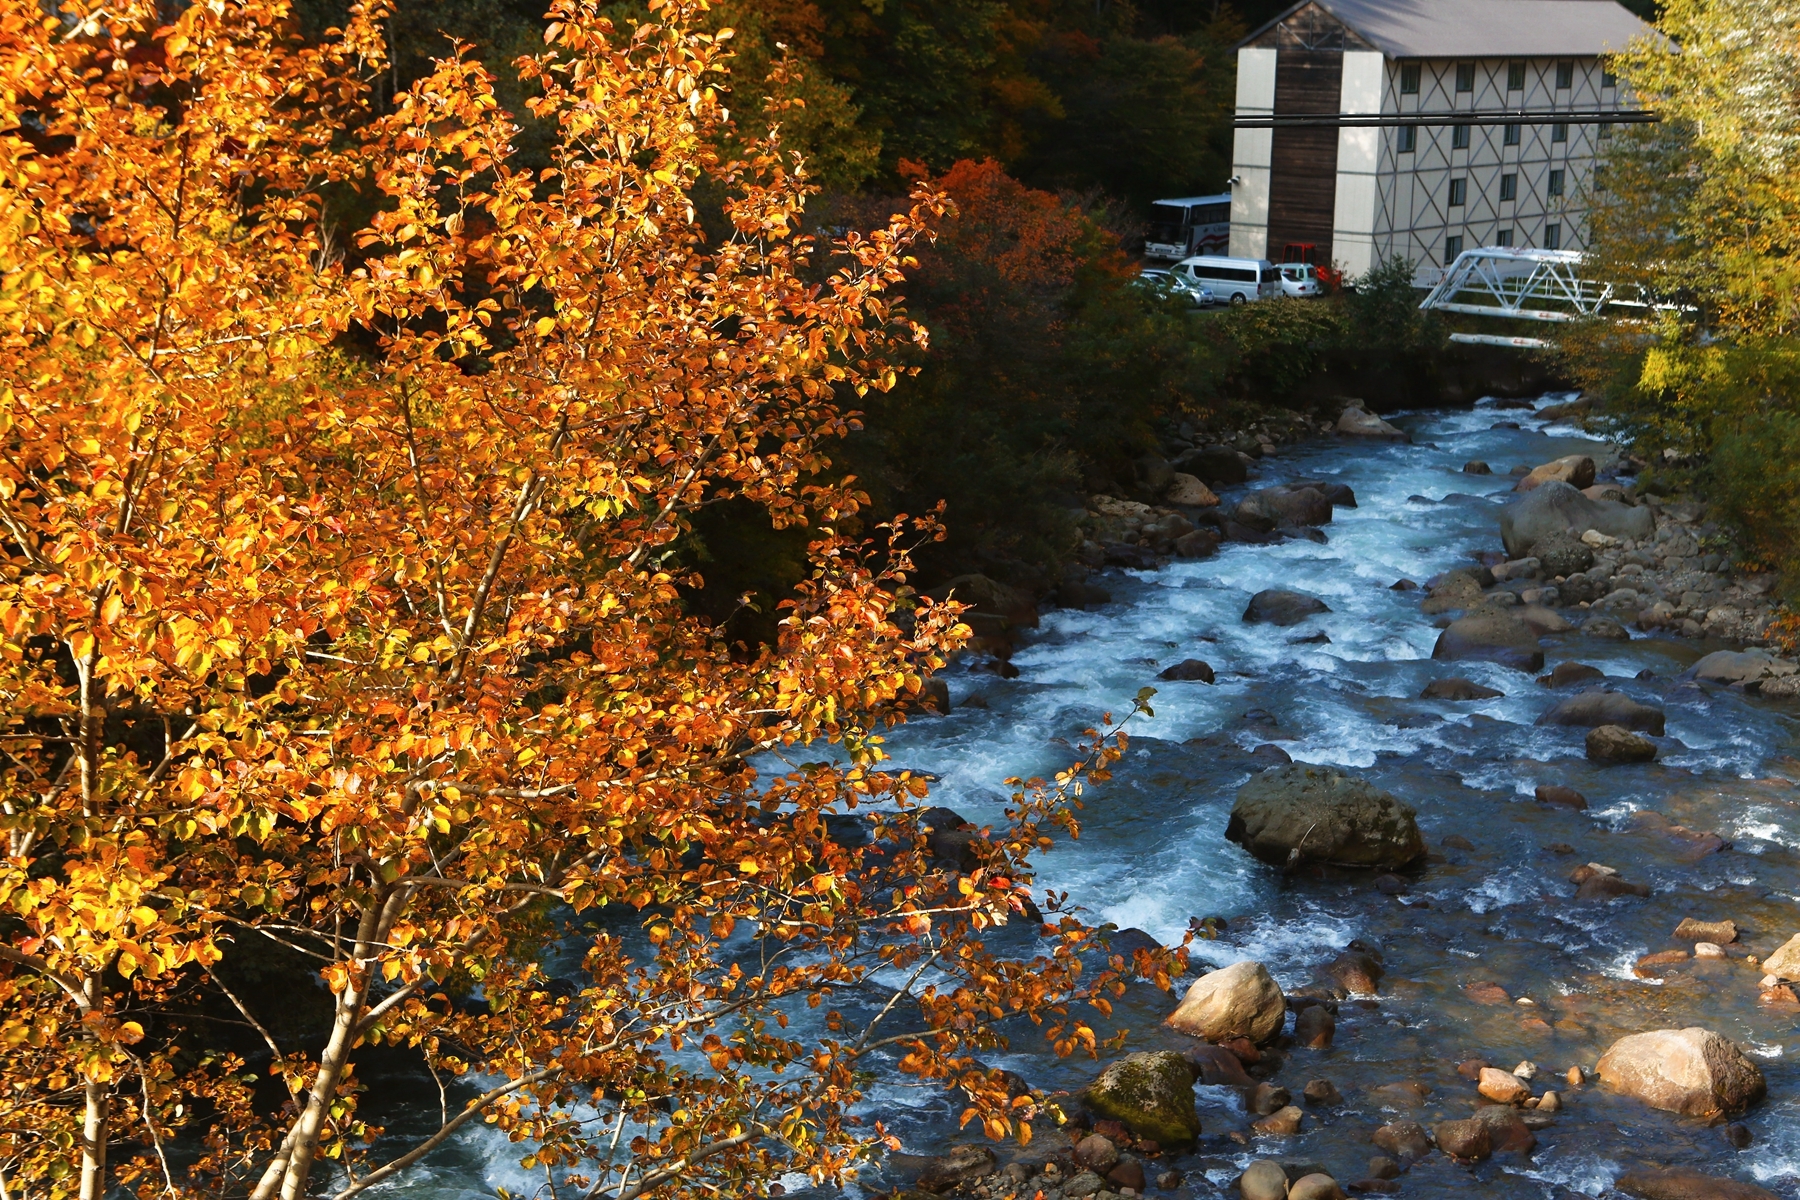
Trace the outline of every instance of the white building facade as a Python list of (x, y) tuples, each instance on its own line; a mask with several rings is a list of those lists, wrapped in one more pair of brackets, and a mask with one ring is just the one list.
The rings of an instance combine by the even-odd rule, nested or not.
[[(1613, 131), (1608, 112), (1629, 118), (1635, 106), (1605, 61), (1651, 29), (1613, 0), (1304, 0), (1245, 40), (1239, 47), (1230, 253), (1281, 261), (1290, 247), (1307, 247), (1312, 262), (1340, 267), (1350, 279), (1393, 257), (1411, 260), (1427, 280), (1463, 250), (1488, 245), (1581, 250), (1597, 153)], [(1260, 118), (1274, 128), (1242, 127)]]

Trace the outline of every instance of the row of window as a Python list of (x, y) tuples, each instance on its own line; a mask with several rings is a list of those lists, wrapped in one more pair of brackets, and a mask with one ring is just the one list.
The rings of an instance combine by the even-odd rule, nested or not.
[[(1463, 177), (1450, 178), (1448, 204), (1453, 207), (1464, 206), (1467, 200), (1467, 179)], [(1505, 202), (1517, 200), (1517, 189), (1518, 175), (1509, 173), (1500, 175), (1499, 200)], [(1548, 173), (1546, 196), (1559, 197), (1564, 195), (1566, 175), (1564, 169), (1554, 169)]]
[[(1401, 94), (1415, 95), (1420, 92), (1422, 64), (1414, 62), (1401, 64)], [(1457, 63), (1455, 89), (1459, 93), (1474, 92), (1476, 64), (1472, 62)], [(1507, 91), (1524, 91), (1527, 78), (1527, 63), (1514, 61), (1507, 65)], [(1573, 87), (1574, 64), (1571, 60), (1558, 61), (1555, 68), (1556, 90), (1569, 90)], [(1616, 74), (1609, 70), (1602, 72), (1602, 88), (1615, 88), (1618, 84)]]
[[(1450, 266), (1463, 251), (1465, 246), (1465, 238), (1461, 235), (1446, 236), (1442, 262), (1445, 267)], [(1543, 239), (1543, 248), (1549, 250), (1559, 250), (1561, 246), (1561, 226), (1558, 222), (1545, 225)], [(1510, 247), (1514, 244), (1514, 231), (1510, 228), (1503, 228), (1496, 233), (1493, 244), (1497, 246)]]
[[(1418, 127), (1409, 125), (1398, 128), (1396, 144), (1398, 153), (1411, 153), (1416, 151)], [(1469, 149), (1471, 142), (1471, 126), (1465, 125), (1451, 126), (1452, 136), (1452, 149)], [(1518, 124), (1506, 124), (1503, 128), (1503, 145), (1508, 146), (1520, 146), (1522, 139), (1522, 126)], [(1556, 143), (1567, 143), (1569, 127), (1566, 122), (1551, 123), (1551, 142)], [(1611, 123), (1600, 123), (1599, 137), (1611, 137)]]

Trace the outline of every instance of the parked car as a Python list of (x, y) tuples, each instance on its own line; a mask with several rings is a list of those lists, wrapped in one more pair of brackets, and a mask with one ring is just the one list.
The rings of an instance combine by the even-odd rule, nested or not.
[(1185, 297), (1192, 306), (1199, 308), (1209, 307), (1217, 303), (1216, 295), (1209, 287), (1163, 268), (1143, 268), (1135, 282), (1137, 286), (1154, 289), (1164, 295)]
[(1206, 286), (1217, 297), (1235, 305), (1253, 300), (1272, 298), (1281, 294), (1280, 271), (1268, 260), (1213, 256), (1195, 256), (1177, 263), (1170, 271), (1177, 281), (1185, 286)]
[(1317, 270), (1311, 263), (1283, 263), (1279, 268), (1282, 294), (1289, 297), (1317, 297), (1324, 294), (1324, 287)]

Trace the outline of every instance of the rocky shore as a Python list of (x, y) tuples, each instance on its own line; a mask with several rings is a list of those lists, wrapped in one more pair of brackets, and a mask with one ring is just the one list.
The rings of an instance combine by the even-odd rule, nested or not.
[[(1411, 1121), (1394, 1113), (1420, 1108), (1433, 1086), (1406, 1076), (1354, 1089), (1310, 1063), (1382, 1012), (1387, 963), (1381, 946), (1354, 940), (1306, 985), (1285, 993), (1265, 963), (1250, 959), (1207, 971), (1163, 1000), (1137, 999), (1184, 1048), (1141, 1051), (1111, 1060), (1080, 1090), (1034, 1092), (1018, 1081), (1041, 1130), (1028, 1149), (965, 1145), (942, 1157), (899, 1162), (915, 1179), (895, 1197), (958, 1196), (987, 1200), (1114, 1200), (1150, 1194), (1243, 1196), (1244, 1200), (1339, 1200), (1347, 1195), (1403, 1192), (1414, 1169), (1439, 1163), (1470, 1170), (1495, 1157), (1528, 1164), (1542, 1134), (1598, 1093), (1714, 1127), (1728, 1145), (1749, 1146), (1752, 1132), (1738, 1119), (1766, 1103), (1770, 1087), (1753, 1054), (1706, 1024), (1640, 1028), (1613, 1039), (1601, 1053), (1500, 1064), (1472, 1058), (1453, 1065), (1462, 1092), (1432, 1100), (1467, 1113)], [(1494, 664), (1531, 673), (1547, 694), (1540, 725), (1585, 730), (1586, 759), (1602, 769), (1654, 769), (1666, 725), (1662, 704), (1606, 687), (1602, 671), (1578, 661), (1580, 649), (1652, 634), (1697, 642), (1700, 653), (1668, 687), (1800, 697), (1800, 665), (1771, 651), (1774, 579), (1734, 563), (1728, 539), (1699, 502), (1640, 493), (1626, 456), (1604, 452), (1494, 467), (1476, 460), (1463, 467), (1482, 503), (1508, 478), (1514, 488), (1495, 512), (1495, 546), (1442, 575), (1392, 585), (1418, 597), (1420, 619), (1440, 629), (1434, 660)], [(1257, 488), (1257, 475), (1293, 441), (1318, 437), (1404, 441), (1404, 432), (1353, 404), (1336, 418), (1228, 431), (1174, 429), (1160, 454), (1141, 461), (1127, 496), (1089, 496), (1078, 563), (1042, 601), (1075, 608), (1105, 604), (1104, 569), (1153, 570), (1176, 560), (1209, 558), (1226, 544), (1328, 539), (1334, 510), (1356, 507), (1356, 495), (1339, 481), (1297, 478)], [(1296, 763), (1273, 740), (1248, 755), (1252, 769), (1221, 832), (1274, 873), (1350, 878), (1405, 907), (1421, 872), (1476, 847), (1460, 834), (1429, 846), (1413, 808), (1354, 771)], [(1800, 932), (1743, 934), (1734, 921), (1705, 912), (1668, 927), (1666, 947), (1639, 956), (1631, 973), (1648, 981), (1691, 977), (1780, 1011), (1800, 1011)], [(978, 651), (1006, 675), (1014, 633), (1036, 623), (1039, 598), (974, 575), (941, 589), (972, 604)], [(1778, 1200), (1768, 1188), (1677, 1164), (1647, 1162), (1614, 1180), (1615, 1192), (1648, 1200)], [(1579, 863), (1560, 866), (1572, 902), (1603, 904), (1649, 897), (1652, 888), (1602, 862)], [(1347, 1121), (1365, 1128), (1366, 1161), (1322, 1163), (1283, 1153), (1284, 1140)], [(1667, 840), (1689, 864), (1729, 848), (1727, 840), (1644, 809), (1621, 827)], [(1271, 588), (1253, 596), (1242, 621), (1292, 627), (1330, 608), (1302, 592)], [(1556, 1018), (1510, 984), (1481, 978), (1467, 985), (1464, 1003), (1518, 1009), (1525, 1030)], [(1422, 698), (1456, 705), (1501, 697), (1502, 691), (1454, 674), (1429, 683)], [(1543, 783), (1534, 792), (1540, 811), (1585, 813), (1589, 800), (1567, 783)], [(1143, 930), (1107, 928), (1102, 950), (1125, 956), (1164, 949)], [(1203, 1134), (1196, 1092), (1234, 1094), (1234, 1119)], [(1186, 658), (1160, 672), (1164, 680), (1214, 683), (1214, 666)], [(1575, 855), (1569, 844), (1545, 843), (1545, 855)], [(1206, 923), (1195, 935), (1213, 938), (1224, 923)], [(1561, 660), (1545, 670), (1547, 642)]]

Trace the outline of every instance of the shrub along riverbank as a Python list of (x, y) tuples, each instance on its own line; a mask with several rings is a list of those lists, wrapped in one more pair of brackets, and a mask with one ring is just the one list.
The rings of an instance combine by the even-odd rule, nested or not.
[[(944, 505), (945, 538), (918, 553), (924, 585), (973, 572), (1040, 595), (1058, 585), (1077, 556), (1085, 497), (1096, 494), (1155, 503), (1166, 485), (1154, 466), (1187, 445), (1222, 442), (1255, 452), (1260, 439), (1317, 433), (1319, 420), (1335, 422), (1350, 397), (1376, 411), (1475, 398), (1492, 391), (1543, 391), (1542, 371), (1519, 353), (1450, 345), (1438, 318), (1418, 311), (1410, 262), (1392, 261), (1363, 279), (1356, 291), (1316, 300), (1279, 300), (1199, 311), (1141, 286), (1115, 212), (1090, 199), (1028, 188), (992, 162), (964, 161), (936, 180), (955, 204), (905, 285), (907, 312), (929, 330), (929, 344), (912, 349), (904, 365), (914, 371), (889, 392), (859, 400), (861, 428), (831, 450), (833, 469), (854, 474), (876, 520)], [(799, 575), (803, 533), (781, 535), (723, 512), (702, 517), (691, 545), (715, 596), (776, 595)], [(898, 204), (893, 198), (835, 198), (821, 205), (820, 225), (862, 225)], [(773, 615), (759, 600), (758, 609), (733, 609), (734, 636), (754, 635)]]

